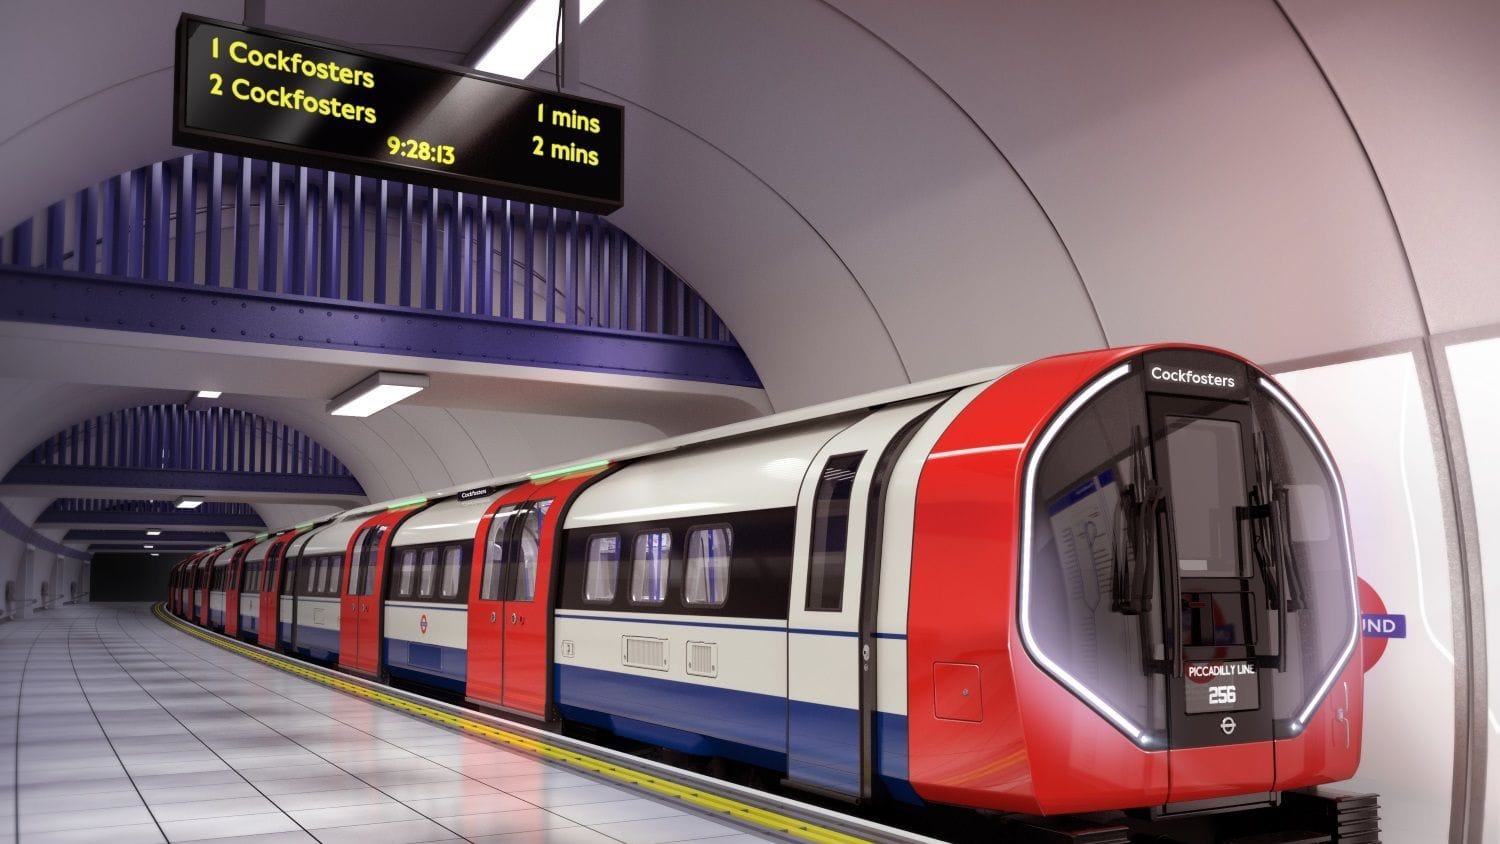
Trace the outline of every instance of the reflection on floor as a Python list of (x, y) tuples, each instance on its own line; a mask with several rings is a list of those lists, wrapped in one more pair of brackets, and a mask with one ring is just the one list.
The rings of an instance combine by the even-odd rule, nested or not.
[(0, 843), (213, 841), (220, 842), (357, 842), (363, 844), (468, 840), (520, 844), (657, 844), (703, 840), (731, 844), (764, 840), (741, 829), (355, 698), (219, 650), (154, 619), (145, 604), (68, 606), (36, 614), (32, 621), (0, 623)]

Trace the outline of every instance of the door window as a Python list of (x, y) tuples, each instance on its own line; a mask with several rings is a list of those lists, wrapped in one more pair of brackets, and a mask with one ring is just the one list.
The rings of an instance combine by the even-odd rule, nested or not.
[(840, 611), (842, 607), (851, 496), (855, 478), (864, 452), (831, 457), (825, 466), (815, 494), (807, 587), (806, 609), (810, 611)]
[(509, 554), (508, 544), (510, 523), (518, 511), (513, 507), (508, 507), (496, 513), (492, 520), (490, 534), (487, 542), (481, 577), (480, 599), (495, 601), (502, 600), (502, 591), (504, 584), (505, 565)]

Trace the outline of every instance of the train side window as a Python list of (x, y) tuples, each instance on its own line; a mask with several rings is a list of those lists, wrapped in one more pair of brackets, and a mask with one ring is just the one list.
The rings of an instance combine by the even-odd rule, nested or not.
[(330, 558), (330, 573), (329, 594), (335, 596), (339, 593), (341, 577), (344, 561), (343, 555), (335, 555)]
[(652, 605), (662, 605), (666, 594), (671, 546), (671, 535), (669, 531), (659, 530), (639, 534), (635, 537), (632, 562), (631, 602), (635, 604)]
[(414, 549), (407, 548), (401, 551), (399, 559), (395, 593), (396, 597), (406, 599), (413, 597), (416, 580), (417, 558), (418, 552)]
[(436, 583), (439, 558), (439, 549), (435, 547), (422, 548), (419, 565), (420, 573), (419, 596), (425, 598), (430, 598), (434, 596), (434, 590)]
[(489, 540), (487, 544), (481, 579), (481, 600), (502, 601), (502, 591), (506, 558), (508, 554), (507, 539), (510, 523), (518, 511), (513, 507), (509, 507), (497, 513), (493, 516)]
[(811, 611), (841, 611), (842, 604), (851, 496), (855, 478), (864, 452), (832, 456), (825, 465), (815, 494), (807, 587), (806, 610)]
[(618, 534), (603, 534), (590, 537), (587, 554), (587, 568), (584, 592), (584, 601), (591, 603), (609, 604), (613, 602), (617, 588), (619, 564), (619, 546), (620, 538)]
[(689, 531), (686, 546), (686, 568), (683, 587), (683, 600), (686, 605), (714, 607), (723, 607), (729, 590), (733, 532), (731, 526), (722, 524), (695, 528)]
[(460, 545), (451, 545), (445, 547), (443, 551), (443, 565), (441, 582), (440, 597), (444, 599), (452, 599), (458, 597), (464, 560), (464, 548)]

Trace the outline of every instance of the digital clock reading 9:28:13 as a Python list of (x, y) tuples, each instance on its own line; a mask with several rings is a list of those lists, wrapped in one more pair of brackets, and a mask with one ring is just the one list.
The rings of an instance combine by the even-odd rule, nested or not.
[(454, 164), (456, 160), (456, 151), (454, 145), (441, 145), (409, 138), (405, 139), (392, 135), (387, 138), (386, 145), (390, 155), (446, 166)]

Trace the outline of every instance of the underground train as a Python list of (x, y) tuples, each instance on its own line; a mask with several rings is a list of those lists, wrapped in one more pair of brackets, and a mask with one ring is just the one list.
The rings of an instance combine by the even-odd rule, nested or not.
[(170, 610), (202, 626), (361, 675), (446, 689), (479, 707), (618, 735), (683, 753), (746, 762), (816, 795), (1050, 815), (1142, 808), (1167, 816), (1273, 805), (1282, 792), (1351, 778), (1360, 760), (1363, 694), (1354, 563), (1341, 477), (1313, 424), (1270, 375), (1231, 353), (1199, 346), (1157, 345), (1072, 354), (952, 377), (717, 429), (581, 464), (419, 499), (369, 506), (193, 556), (173, 569)]

